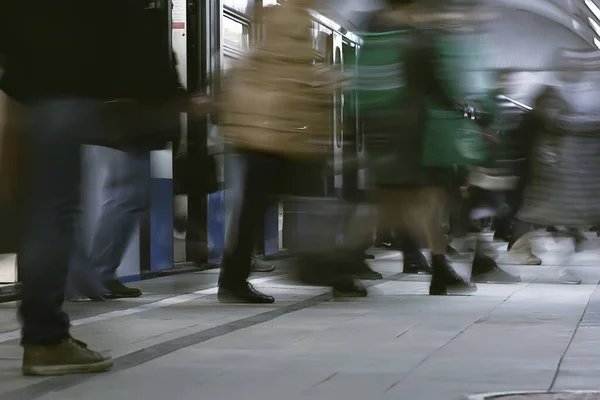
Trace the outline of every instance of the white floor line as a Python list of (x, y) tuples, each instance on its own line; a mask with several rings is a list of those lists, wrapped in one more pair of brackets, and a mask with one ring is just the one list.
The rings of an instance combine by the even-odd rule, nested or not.
[[(187, 294), (175, 296), (158, 301), (127, 309), (113, 311), (89, 317), (71, 321), (71, 326), (79, 326), (121, 317), (162, 308), (195, 300), (205, 296), (217, 293), (217, 286)], [(11, 331), (0, 334), (0, 343), (2, 343), (20, 338), (20, 329)], [(258, 284), (279, 279), (283, 276), (279, 275), (277, 276), (267, 277), (250, 280), (251, 284)]]

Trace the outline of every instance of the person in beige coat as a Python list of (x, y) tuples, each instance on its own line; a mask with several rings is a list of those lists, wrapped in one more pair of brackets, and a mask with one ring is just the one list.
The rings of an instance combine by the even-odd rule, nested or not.
[[(314, 0), (290, 0), (270, 10), (264, 17), (265, 37), (224, 81), (221, 98), (222, 113), (219, 118), (220, 128), (227, 144), (243, 155), (245, 159), (244, 186), (239, 213), (231, 228), (219, 281), (219, 300), (227, 302), (272, 303), (274, 298), (259, 292), (247, 281), (251, 270), (251, 259), (257, 233), (272, 197), (284, 194), (307, 196), (322, 196), (322, 172), (330, 141), (329, 122), (333, 90), (341, 81), (341, 76), (326, 68), (315, 66), (311, 32), (312, 20), (308, 10), (314, 7)], [(336, 291), (350, 294), (366, 295), (366, 290), (346, 277), (331, 283)]]

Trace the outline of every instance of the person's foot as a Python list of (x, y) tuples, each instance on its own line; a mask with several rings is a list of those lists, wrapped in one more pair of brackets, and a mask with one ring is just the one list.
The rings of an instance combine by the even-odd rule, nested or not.
[(529, 255), (528, 255), (524, 258), (523, 265), (528, 265), (537, 266), (542, 265), (543, 262), (542, 261), (540, 258), (533, 254)]
[(67, 297), (67, 301), (74, 302), (86, 302), (92, 300), (90, 301), (97, 302), (102, 302), (107, 300), (109, 299), (98, 295), (89, 296), (77, 295), (68, 295)]
[(363, 280), (379, 280), (383, 279), (383, 275), (380, 273), (369, 268), (368, 269), (358, 273), (356, 275), (357, 278)]
[(556, 268), (556, 273), (561, 282), (561, 283), (565, 284), (578, 285), (582, 283), (582, 279), (563, 268)]
[(382, 274), (374, 270), (366, 263), (364, 259), (357, 260), (353, 259), (348, 262), (348, 267), (342, 269), (353, 275), (358, 279), (365, 280), (379, 280), (383, 278)]
[(476, 283), (516, 283), (521, 282), (521, 278), (519, 276), (513, 275), (501, 269), (493, 259), (487, 256), (483, 255), (481, 256), (477, 256), (473, 259), (471, 280)]
[(459, 256), (465, 254), (474, 252), (477, 246), (477, 240), (478, 235), (469, 234), (468, 236), (457, 238), (453, 238), (450, 246), (448, 243), (446, 253), (447, 255), (453, 257)]
[(584, 233), (579, 230), (573, 230), (572, 233), (574, 238), (575, 244), (575, 252), (580, 253), (578, 252), (583, 252), (585, 249), (585, 245), (584, 243), (588, 242), (588, 240)]
[(479, 227), (475, 225), (471, 224), (467, 229), (467, 232), (471, 234), (477, 233), (481, 233), (483, 231), (482, 228)]
[(496, 231), (494, 234), (493, 239), (494, 241), (505, 242), (510, 242), (511, 240), (511, 235), (508, 233), (500, 231)]
[(403, 273), (408, 274), (431, 274), (432, 272), (431, 266), (429, 262), (425, 256), (422, 253), (418, 252), (414, 254), (409, 254), (405, 253), (404, 257), (403, 266)]
[(453, 247), (449, 244), (447, 244), (446, 249), (446, 254), (450, 256), (458, 256), (459, 254), (459, 252)]
[(542, 265), (542, 260), (533, 253), (530, 242), (530, 233), (516, 240), (517, 241), (512, 240), (508, 243), (507, 250), (511, 256), (515, 258), (516, 261), (522, 265)]
[(258, 291), (248, 282), (244, 282), (243, 284), (234, 286), (228, 286), (220, 285), (218, 291), (218, 295), (217, 295), (219, 302), (228, 303), (241, 303), (264, 304), (269, 304), (274, 303), (275, 299), (271, 296), (262, 293)]
[(378, 249), (383, 249), (387, 250), (391, 249), (392, 245), (392, 242), (390, 241), (381, 241), (378, 240), (374, 242), (374, 247)]
[(72, 292), (67, 295), (67, 300), (73, 302), (83, 302), (91, 300), (91, 301), (100, 302), (111, 299), (130, 298), (136, 298), (142, 296), (142, 291), (139, 289), (126, 286), (117, 279), (115, 279), (106, 283), (103, 288), (93, 288), (89, 287), (83, 290), (81, 289)]
[[(131, 298), (136, 298), (142, 296), (142, 291), (139, 289), (126, 286), (120, 281), (118, 279), (114, 279), (107, 282), (105, 286), (106, 292), (102, 297), (108, 299)], [(97, 299), (91, 297), (93, 301)]]
[(403, 246), (404, 248), (402, 241), (398, 240), (393, 240), (389, 241), (376, 241), (374, 247), (380, 249), (398, 251), (403, 251)]
[(514, 257), (519, 264), (524, 265), (537, 266), (542, 265), (542, 260), (538, 257), (532, 253), (532, 251), (530, 247), (522, 249), (517, 250), (513, 248), (509, 250), (509, 254)]
[(367, 290), (364, 286), (350, 278), (344, 279), (338, 282), (333, 285), (333, 293), (334, 297), (366, 297), (368, 294)]
[(463, 279), (451, 266), (445, 256), (441, 255), (433, 255), (432, 260), (433, 273), (429, 291), (429, 295), (439, 295), (458, 294), (472, 293), (478, 290), (477, 289), (476, 285)]
[(90, 373), (96, 373), (108, 371), (112, 368), (113, 362), (111, 358), (104, 356), (97, 352), (88, 349), (86, 344), (72, 338), (66, 338), (57, 345), (47, 346), (33, 345), (35, 346), (24, 346), (24, 354), (22, 368), (23, 375), (38, 376), (57, 376), (69, 374)]
[(255, 255), (252, 259), (251, 268), (253, 272), (266, 273), (273, 272), (276, 268), (274, 263), (262, 259), (256, 256)]

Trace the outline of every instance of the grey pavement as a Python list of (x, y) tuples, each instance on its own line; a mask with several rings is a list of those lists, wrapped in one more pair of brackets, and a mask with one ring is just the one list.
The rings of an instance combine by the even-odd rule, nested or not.
[[(283, 272), (253, 276), (256, 287), (276, 296), (276, 304), (265, 306), (218, 304), (215, 294), (216, 271), (174, 276), (136, 283), (146, 293), (141, 299), (66, 304), (74, 323), (73, 334), (93, 347), (112, 354), (116, 360), (114, 371), (105, 375), (50, 378), (25, 378), (20, 375), (21, 350), (18, 345), (18, 326), (15, 303), (0, 304), (0, 400), (23, 399), (129, 399), (267, 399), (361, 399), (454, 400), (473, 393), (530, 390), (600, 389), (600, 291), (596, 290), (600, 279), (600, 251), (592, 245), (584, 254), (585, 262), (574, 260), (571, 269), (586, 276), (582, 286), (556, 284), (548, 267), (505, 266), (523, 276), (523, 283), (510, 285), (479, 284), (479, 291), (471, 296), (428, 297), (428, 278), (401, 275), (402, 261), (395, 253), (382, 254), (372, 265), (389, 279), (375, 282), (367, 299), (333, 300), (326, 288), (297, 285)], [(551, 260), (551, 253), (538, 255)], [(461, 272), (468, 274), (466, 266), (461, 266)]]

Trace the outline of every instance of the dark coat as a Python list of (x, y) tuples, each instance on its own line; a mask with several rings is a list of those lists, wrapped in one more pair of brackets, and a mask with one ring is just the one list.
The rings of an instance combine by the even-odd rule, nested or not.
[[(131, 123), (131, 116), (145, 114), (145, 121), (136, 122), (127, 127), (119, 137), (94, 138), (90, 143), (111, 146), (161, 148), (178, 135), (178, 109), (163, 115), (156, 110), (166, 110), (164, 103), (172, 104), (176, 98), (185, 97), (185, 92), (181, 87), (170, 51), (169, 38), (171, 32), (166, 23), (168, 12), (166, 8), (155, 7), (156, 3), (149, 0), (108, 0), (98, 3), (74, 0), (59, 0), (55, 1), (33, 0), (27, 2), (0, 0), (0, 55), (5, 59), (5, 70), (0, 80), (0, 89), (19, 102), (26, 103), (46, 98), (79, 97), (108, 101), (127, 99), (128, 105), (118, 107), (111, 105), (115, 115), (127, 114), (127, 123)], [(145, 104), (135, 110), (131, 103)], [(141, 111), (147, 108), (153, 111)]]

